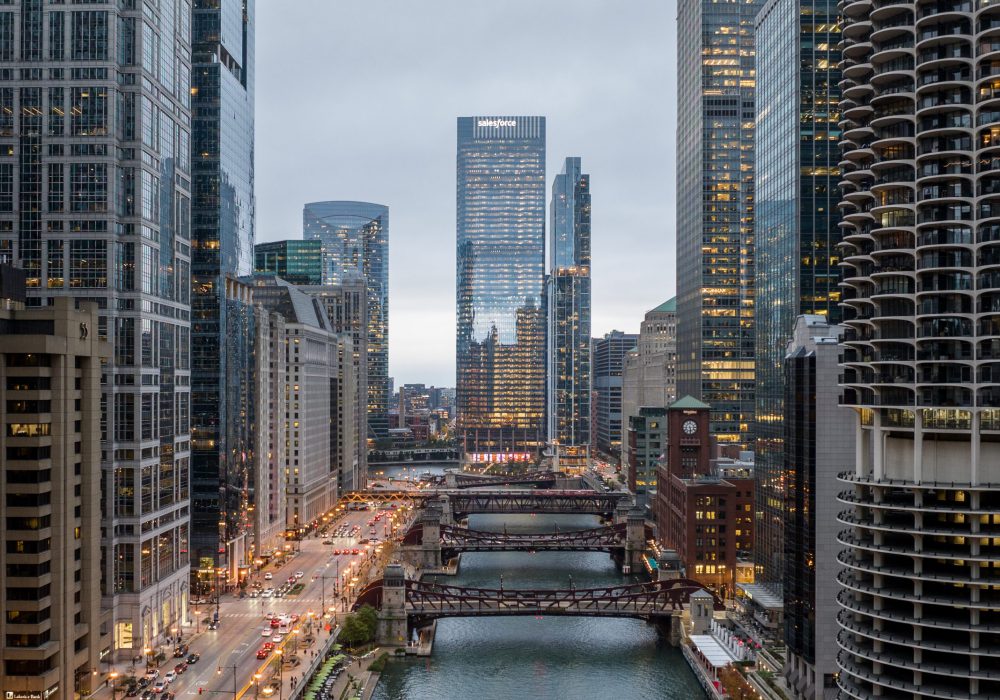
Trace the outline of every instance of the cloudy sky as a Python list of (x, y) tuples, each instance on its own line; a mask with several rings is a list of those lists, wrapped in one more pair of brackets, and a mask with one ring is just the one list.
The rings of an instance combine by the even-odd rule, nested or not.
[(412, 381), (454, 387), (455, 277), (455, 180), (456, 116), (480, 115), (546, 115), (548, 188), (566, 156), (580, 156), (592, 187), (593, 333), (596, 337), (614, 328), (636, 333), (644, 312), (674, 294), (674, 208), (675, 0), (391, 0), (256, 0), (256, 180), (258, 241), (301, 238), (301, 212), (304, 202), (345, 199), (377, 202), (390, 206), (390, 372), (398, 384)]

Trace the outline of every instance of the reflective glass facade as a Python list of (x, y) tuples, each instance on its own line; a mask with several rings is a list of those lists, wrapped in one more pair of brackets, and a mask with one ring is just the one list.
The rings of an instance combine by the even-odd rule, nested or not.
[(388, 267), (389, 211), (385, 205), (348, 201), (330, 201), (306, 204), (303, 213), (303, 237), (307, 240), (320, 240), (322, 244), (323, 270), (322, 284), (338, 285), (358, 274), (364, 278), (368, 295), (367, 388), (368, 439), (388, 436), (388, 410), (390, 395), (388, 384), (388, 326), (389, 322)]
[(536, 450), (544, 442), (545, 384), (544, 238), (545, 232), (545, 117), (474, 116), (457, 118), (457, 344), (456, 349), (458, 430), (466, 455), (513, 454), (521, 457)]
[(562, 446), (586, 448), (590, 443), (591, 403), (591, 296), (590, 262), (591, 254), (591, 207), (589, 175), (582, 173), (580, 157), (566, 158), (564, 172), (557, 175), (553, 183), (550, 210), (550, 266), (548, 298), (549, 426), (548, 439)]
[(295, 285), (322, 285), (322, 243), (318, 240), (287, 240), (255, 244), (254, 272), (276, 275)]
[(127, 658), (160, 641), (188, 614), (190, 430), (190, 370), (191, 138), (190, 125), (191, 7), (189, 1), (56, 3), (24, 0), (0, 5), (0, 149), (0, 254), (27, 270), (29, 305), (41, 306), (57, 295), (96, 302), (100, 316), (95, 333), (110, 343), (113, 356), (104, 368), (99, 426), (102, 475), (101, 593), (103, 606), (112, 609), (113, 655)]
[(678, 14), (677, 247), (678, 291), (678, 394), (695, 396), (711, 406), (712, 429), (720, 443), (750, 445), (754, 406), (754, 263), (753, 214), (754, 52), (753, 21), (761, 0), (699, 1), (679, 3)]
[(246, 378), (252, 373), (253, 319), (247, 293), (240, 289), (234, 278), (252, 272), (255, 208), (253, 158), (254, 152), (254, 0), (194, 0), (192, 30), (192, 212), (192, 460), (194, 581), (203, 588), (216, 580), (206, 570), (215, 566), (226, 567), (230, 581), (234, 581), (240, 565), (246, 564), (251, 551), (252, 519), (247, 516), (248, 495), (253, 488), (249, 463), (253, 461), (255, 444), (245, 421), (244, 407), (251, 402), (252, 392)]
[(617, 463), (621, 456), (623, 429), (627, 429), (627, 422), (623, 427), (623, 395), (625, 358), (629, 352), (636, 348), (639, 338), (639, 334), (627, 334), (620, 331), (613, 331), (600, 338), (592, 339), (593, 355), (593, 392), (596, 398), (593, 443), (599, 453), (613, 463)]
[(784, 355), (798, 314), (821, 315), (835, 323), (840, 319), (839, 266), (839, 165), (839, 33), (835, 0), (771, 0), (758, 12), (756, 31), (756, 91), (758, 107), (755, 140), (755, 181), (756, 301), (765, 312), (756, 319), (756, 415), (755, 440), (756, 520), (755, 549), (756, 579), (779, 591), (783, 582), (786, 485), (795, 476), (786, 473), (784, 454)]

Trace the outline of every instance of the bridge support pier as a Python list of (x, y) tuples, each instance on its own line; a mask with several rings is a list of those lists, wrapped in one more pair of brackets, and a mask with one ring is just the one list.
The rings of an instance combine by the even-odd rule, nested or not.
[(401, 565), (393, 563), (386, 566), (383, 576), (383, 593), (382, 606), (378, 614), (377, 643), (382, 646), (405, 646), (408, 642), (408, 620), (405, 607), (406, 599), (406, 584), (405, 571)]
[(628, 513), (626, 519), (626, 538), (625, 555), (623, 564), (629, 566), (633, 570), (644, 566), (643, 559), (646, 545), (645, 538), (645, 521), (644, 514), (641, 509), (633, 508)]

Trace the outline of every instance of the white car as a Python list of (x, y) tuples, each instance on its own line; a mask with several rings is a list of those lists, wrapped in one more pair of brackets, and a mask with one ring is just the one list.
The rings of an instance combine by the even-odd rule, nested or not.
[(152, 681), (158, 678), (159, 674), (158, 669), (149, 669), (146, 673), (146, 678)]
[(276, 644), (280, 643), (283, 639), (283, 635), (279, 632), (273, 632), (275, 633), (271, 635), (271, 641)]
[(261, 637), (268, 638), (272, 637), (272, 630), (269, 625), (268, 627), (263, 628), (261, 631)]
[(264, 579), (267, 580), (272, 580), (273, 576), (272, 572), (266, 572), (264, 575)]
[(273, 596), (274, 594), (274, 590), (273, 588), (269, 588), (263, 591), (262, 590), (261, 597), (264, 598), (269, 598)]
[(295, 574), (295, 579), (299, 579), (303, 578), (305, 574), (304, 573), (303, 571), (297, 571)]
[(171, 670), (165, 674), (164, 679), (167, 683), (172, 683), (176, 679), (177, 675), (176, 671)]
[(156, 694), (160, 694), (166, 691), (168, 683), (164, 680), (158, 680), (152, 687), (152, 692)]

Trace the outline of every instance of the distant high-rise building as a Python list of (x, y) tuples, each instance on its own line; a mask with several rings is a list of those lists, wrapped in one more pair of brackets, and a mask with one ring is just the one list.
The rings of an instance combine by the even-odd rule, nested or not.
[(385, 205), (351, 201), (326, 201), (306, 204), (303, 211), (303, 237), (307, 240), (320, 240), (322, 244), (323, 272), (322, 285), (341, 285), (348, 277), (360, 275), (364, 279), (368, 296), (368, 331), (367, 348), (368, 362), (367, 438), (387, 437), (390, 393), (388, 379), (389, 302), (388, 290), (389, 278), (389, 210)]
[[(4, 545), (0, 552), (0, 568), (4, 575), (4, 613), (0, 620), (0, 685), (8, 698), (70, 697), (96, 692), (102, 679), (90, 672), (101, 667), (102, 654), (111, 642), (101, 616), (101, 363), (110, 358), (111, 346), (99, 339), (97, 304), (87, 303), (78, 311), (68, 297), (55, 297), (53, 305), (24, 311), (23, 303), (0, 302), (0, 406), (4, 406), (4, 429), (0, 436), (0, 454), (3, 458), (2, 488), (5, 498), (0, 507)], [(0, 275), (7, 282), (12, 270), (5, 266)]]
[(255, 244), (254, 273), (276, 275), (295, 285), (322, 285), (323, 278), (322, 241), (315, 239), (309, 240), (287, 240)]
[(756, 305), (762, 310), (755, 322), (756, 350), (755, 470), (757, 515), (755, 539), (756, 580), (779, 594), (784, 578), (783, 566), (788, 559), (781, 539), (785, 524), (784, 431), (785, 376), (781, 365), (798, 314), (822, 315), (835, 324), (840, 318), (839, 264), (840, 218), (838, 210), (840, 170), (839, 121), (840, 79), (838, 42), (840, 38), (836, 0), (769, 0), (758, 13), (756, 31), (756, 93), (759, 106), (754, 143), (756, 280)]
[(590, 443), (591, 343), (591, 203), (589, 175), (582, 173), (580, 157), (566, 158), (563, 172), (556, 177), (552, 185), (550, 243), (550, 265), (547, 307), (548, 315), (548, 439), (558, 445), (561, 463), (585, 465)]
[[(676, 400), (676, 299), (672, 298), (645, 314), (640, 330), (636, 347), (626, 355), (623, 373), (622, 402), (623, 428), (627, 429), (631, 418), (639, 415), (640, 407), (667, 407)], [(628, 447), (623, 441), (622, 458), (623, 467), (628, 465)]]
[[(133, 2), (51, 3), (34, 0), (0, 5), (0, 59), (4, 78), (0, 92), (0, 256), (26, 270), (29, 307), (48, 307), (56, 296), (98, 303), (98, 326), (89, 330), (114, 349), (102, 372), (102, 419), (92, 428), (100, 434), (102, 457), (101, 593), (113, 635), (110, 657), (128, 659), (163, 641), (178, 624), (189, 619), (191, 346), (192, 164), (191, 17), (177, 1), (153, 5)], [(53, 645), (63, 654), (74, 654), (75, 641)], [(21, 651), (21, 658), (41, 659), (45, 652)], [(72, 684), (58, 684), (59, 696), (73, 694)], [(40, 661), (33, 667), (44, 676), (47, 667)]]
[(545, 221), (545, 117), (458, 117), (457, 132), (457, 399), (459, 440), (469, 460), (494, 460), (527, 459), (545, 443), (545, 388), (544, 243)]
[(629, 351), (635, 348), (639, 338), (638, 334), (628, 334), (615, 330), (603, 336), (592, 340), (593, 354), (593, 389), (596, 396), (596, 433), (593, 437), (593, 444), (599, 454), (617, 464), (620, 460), (623, 436), (622, 392), (623, 388), (623, 374), (625, 358)]
[(691, 395), (712, 406), (712, 430), (721, 444), (750, 445), (752, 436), (754, 404), (754, 178), (753, 170), (754, 108), (754, 17), (762, 1), (726, 2), (695, 0), (678, 4), (677, 251), (678, 395)]
[(368, 320), (368, 294), (364, 278), (358, 275), (347, 275), (339, 285), (309, 285), (298, 287), (302, 291), (315, 298), (322, 304), (334, 332), (350, 337), (351, 375), (350, 383), (355, 393), (353, 416), (352, 443), (354, 451), (353, 457), (345, 461), (338, 477), (339, 492), (364, 489), (367, 472), (367, 447), (368, 415), (365, 409), (368, 399), (368, 382), (369, 378), (367, 346), (370, 326)]
[(838, 684), (844, 697), (971, 698), (1000, 697), (1000, 610), (997, 584), (1000, 567), (1000, 170), (1000, 52), (1000, 4), (944, 0), (900, 5), (842, 3), (842, 226), (844, 326), (843, 353), (843, 402), (853, 408), (857, 445), (854, 469), (841, 474), (838, 542), (846, 549), (840, 556)]
[(656, 491), (658, 467), (667, 447), (667, 408), (663, 406), (652, 407), (644, 406), (637, 409), (634, 415), (628, 415), (622, 449), (623, 459), (623, 469), (630, 490), (636, 497), (637, 505), (651, 509), (650, 516), (654, 518), (655, 506), (649, 503), (650, 494)]
[(285, 544), (286, 525), (285, 521), (287, 489), (285, 457), (290, 444), (286, 447), (287, 426), (285, 390), (286, 385), (285, 340), (286, 336), (285, 319), (282, 314), (270, 311), (262, 305), (254, 305), (254, 378), (256, 382), (254, 394), (258, 408), (254, 434), (255, 442), (254, 500), (253, 521), (255, 556), (270, 559), (273, 553)]
[(842, 490), (836, 477), (853, 463), (855, 449), (852, 412), (840, 405), (838, 337), (843, 328), (830, 324), (824, 316), (806, 315), (798, 317), (782, 366), (785, 374), (784, 460), (787, 501), (784, 536), (785, 556), (783, 591), (784, 637), (787, 649), (784, 675), (798, 697), (816, 700), (827, 698), (836, 687), (836, 647), (829, 642), (837, 636), (838, 550), (837, 493)]
[(286, 525), (289, 530), (300, 530), (333, 507), (337, 499), (341, 470), (354, 468), (354, 403), (353, 368), (350, 336), (335, 333), (322, 302), (283, 280), (273, 276), (258, 275), (244, 280), (253, 285), (253, 303), (284, 318), (282, 346), (273, 361), (284, 363), (285, 390), (276, 398), (285, 402), (285, 421), (284, 434), (287, 445), (283, 450), (286, 494)]
[[(253, 534), (250, 517), (255, 457), (253, 379), (254, 316), (248, 288), (235, 280), (252, 272), (255, 235), (254, 156), (254, 50), (255, 10), (253, 0), (221, 0), (193, 3), (191, 22), (180, 20), (182, 25), (191, 27), (192, 61), (190, 80), (192, 122), (189, 148), (191, 159), (191, 224), (192, 316), (191, 428), (192, 552), (196, 565), (195, 578), (213, 586), (221, 582), (212, 569), (224, 568), (230, 585), (253, 561)], [(172, 2), (159, 14), (166, 22), (170, 20)], [(187, 83), (184, 73), (175, 80)], [(161, 122), (159, 140), (165, 139)], [(158, 74), (168, 75), (165, 66)]]

